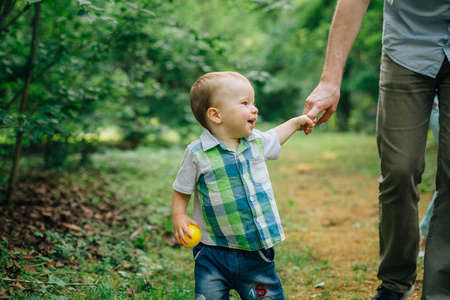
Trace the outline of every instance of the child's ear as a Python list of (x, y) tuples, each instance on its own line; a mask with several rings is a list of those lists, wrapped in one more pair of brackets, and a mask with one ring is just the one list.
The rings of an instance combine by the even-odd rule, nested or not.
[(207, 111), (207, 116), (210, 121), (217, 125), (221, 123), (222, 123), (222, 121), (219, 109), (214, 107), (210, 107)]

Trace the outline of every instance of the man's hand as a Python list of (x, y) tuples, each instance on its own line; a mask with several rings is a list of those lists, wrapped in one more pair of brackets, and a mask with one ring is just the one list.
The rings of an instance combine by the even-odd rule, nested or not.
[(323, 111), (324, 113), (318, 119), (317, 125), (319, 125), (327, 121), (332, 115), (336, 111), (340, 96), (340, 90), (345, 64), (351, 49), (358, 34), (361, 25), (370, 2), (370, 0), (338, 0), (330, 30), (328, 41), (326, 59), (319, 84), (307, 98), (305, 102), (304, 114), (306, 114), (312, 119), (317, 118)]
[[(304, 114), (305, 114), (312, 120), (316, 120), (316, 119), (320, 113), (325, 112), (317, 121), (318, 125), (327, 121), (336, 110), (337, 108), (340, 96), (340, 87), (325, 83), (321, 81), (319, 84), (308, 97), (305, 102)], [(306, 135), (308, 133), (305, 131)]]

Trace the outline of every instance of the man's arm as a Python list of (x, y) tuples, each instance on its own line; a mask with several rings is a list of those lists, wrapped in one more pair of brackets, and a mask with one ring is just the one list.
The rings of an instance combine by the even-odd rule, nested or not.
[(330, 29), (325, 63), (319, 84), (308, 97), (305, 102), (304, 114), (314, 120), (322, 111), (326, 111), (319, 119), (317, 123), (319, 125), (328, 120), (335, 111), (336, 111), (340, 96), (340, 90), (345, 64), (351, 49), (357, 36), (369, 4), (371, 0), (339, 0), (336, 7), (332, 23)]

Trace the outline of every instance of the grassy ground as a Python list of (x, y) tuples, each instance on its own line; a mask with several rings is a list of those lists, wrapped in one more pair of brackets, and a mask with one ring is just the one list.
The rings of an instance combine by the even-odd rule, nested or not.
[[(379, 171), (375, 140), (373, 136), (316, 132), (309, 136), (298, 133), (283, 146), (280, 159), (268, 163), (272, 181), (287, 239), (277, 246), (277, 270), (281, 279), (288, 299), (366, 299), (373, 294), (379, 283), (376, 277), (378, 254), (378, 216), (377, 183)], [(11, 299), (35, 296), (40, 299), (194, 299), (193, 261), (191, 250), (172, 243), (170, 215), (172, 186), (185, 148), (139, 148), (135, 151), (114, 151), (108, 150), (93, 157), (94, 165), (102, 170), (102, 175), (124, 207), (130, 207), (127, 213), (128, 226), (103, 236), (95, 236), (105, 255), (97, 260), (83, 258), (72, 251), (72, 258), (79, 261), (76, 271), (71, 266), (56, 268), (46, 263), (49, 258), (37, 257), (33, 262), (31, 270), (26, 259), (26, 252), (13, 254), (0, 247), (2, 256), (0, 263), (11, 264), (11, 255), (23, 258), (17, 260), (21, 266), (21, 284), (25, 293), (14, 293)], [(423, 200), (420, 204), (421, 216), (425, 211), (434, 188), (434, 176), (435, 144), (429, 144), (427, 154), (427, 166), (421, 188)], [(419, 261), (418, 291), (414, 293), (412, 299), (420, 299), (420, 294), (423, 262)], [(7, 294), (8, 289), (21, 289), (4, 280), (0, 285), (0, 294)], [(69, 237), (64, 236), (60, 244), (67, 245)], [(29, 288), (24, 280), (30, 281), (34, 288)], [(82, 281), (84, 285), (70, 285)]]
[[(374, 137), (351, 134), (319, 134), (289, 141), (276, 164), (271, 165), (270, 169), (287, 237), (286, 241), (278, 247), (278, 269), (289, 299), (366, 299), (373, 294), (379, 283), (376, 277), (378, 258), (378, 190), (379, 164)], [(421, 211), (423, 214), (431, 196), (434, 174), (432, 161), (434, 153), (430, 144), (428, 168), (424, 177)], [(419, 260), (419, 274), (417, 290), (411, 299), (420, 299), (420, 293), (423, 268), (423, 261)]]

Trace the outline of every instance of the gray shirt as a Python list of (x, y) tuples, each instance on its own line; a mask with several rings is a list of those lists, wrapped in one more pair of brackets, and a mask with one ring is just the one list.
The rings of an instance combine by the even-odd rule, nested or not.
[(430, 77), (435, 78), (441, 67), (446, 56), (450, 61), (450, 44), (449, 40), (450, 32), (450, 0), (385, 0), (384, 7), (383, 42), (383, 49), (388, 56), (396, 63), (410, 70)]

